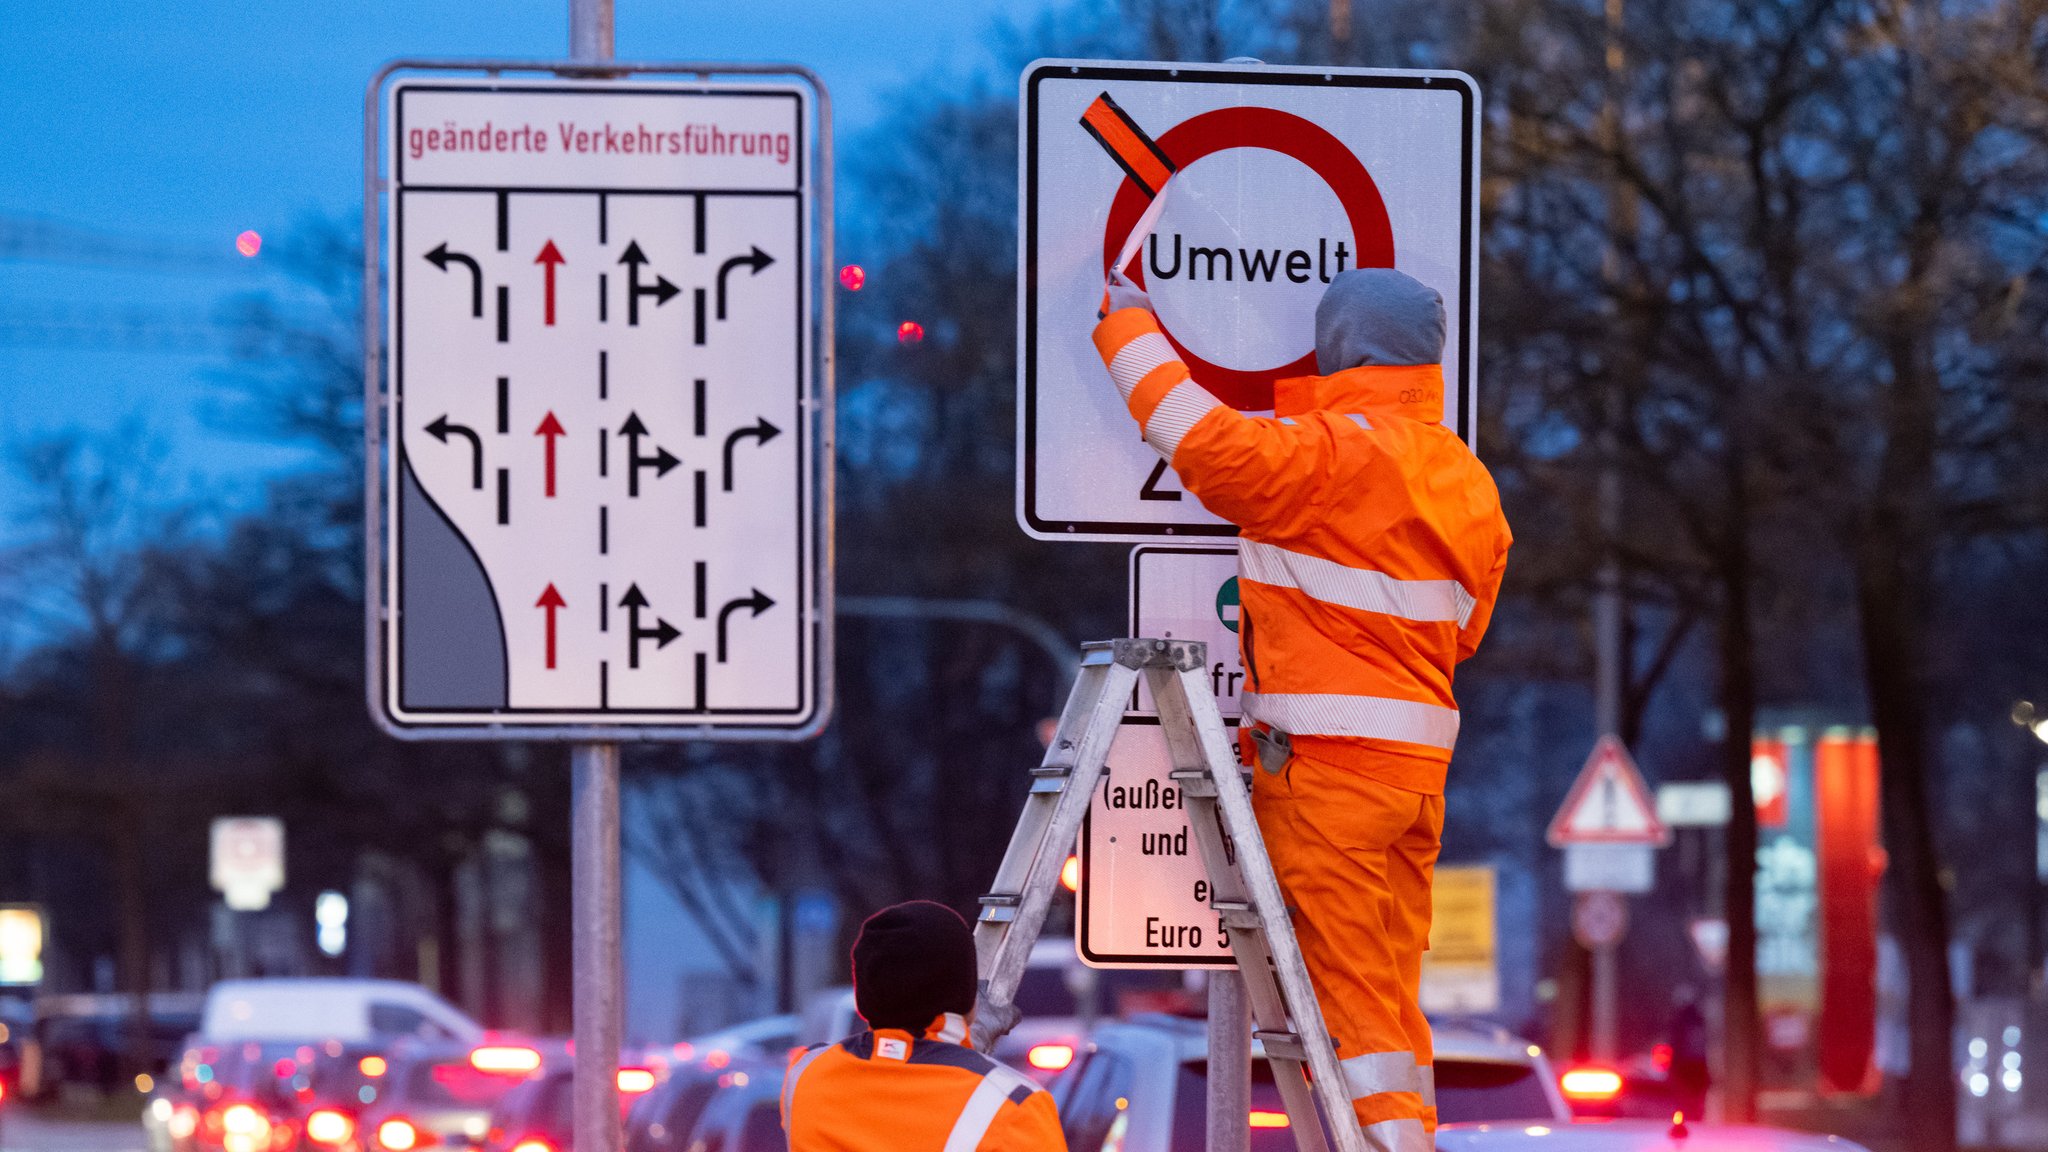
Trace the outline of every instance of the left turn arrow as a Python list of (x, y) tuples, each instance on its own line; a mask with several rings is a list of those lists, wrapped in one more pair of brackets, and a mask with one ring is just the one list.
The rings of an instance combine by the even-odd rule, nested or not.
[(445, 241), (423, 257), (445, 273), (451, 260), (465, 265), (472, 276), (472, 316), (478, 318), (483, 317), (483, 298), (481, 272), (478, 262), (471, 256), (450, 250)]
[(425, 427), (425, 431), (445, 445), (451, 433), (466, 438), (472, 448), (472, 485), (474, 489), (482, 490), (484, 483), (483, 451), (480, 438), (476, 432), (468, 426), (452, 422), (444, 414)]

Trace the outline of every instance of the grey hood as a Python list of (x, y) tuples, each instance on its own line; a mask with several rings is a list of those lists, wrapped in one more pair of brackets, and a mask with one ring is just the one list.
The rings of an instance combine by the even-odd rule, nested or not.
[(1364, 365), (1396, 366), (1438, 364), (1442, 359), (1446, 326), (1444, 305), (1440, 293), (1392, 267), (1341, 271), (1326, 290), (1315, 312), (1318, 372), (1326, 376)]

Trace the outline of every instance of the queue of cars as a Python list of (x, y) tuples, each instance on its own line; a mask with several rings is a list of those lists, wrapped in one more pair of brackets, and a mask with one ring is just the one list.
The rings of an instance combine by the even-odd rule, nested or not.
[[(143, 1119), (152, 1152), (574, 1152), (572, 1055), (568, 1043), (495, 1036), (418, 986), (361, 980), (223, 982), (205, 1003), (201, 1029), (159, 1081)], [(1207, 1039), (1198, 997), (1181, 974), (1081, 970), (1063, 945), (1035, 953), (1019, 999), (1027, 1018), (995, 1054), (1048, 1087), (1058, 1105), (1066, 1141), (1072, 1152), (1198, 1152), (1206, 1141)], [(1438, 1152), (1857, 1152), (1843, 1139), (1689, 1121), (1588, 1118), (1615, 1114), (1621, 1076), (1603, 1069), (1553, 1068), (1541, 1050), (1503, 1031), (1448, 1025), (1437, 1030)], [(627, 1152), (786, 1152), (778, 1101), (791, 1050), (859, 1031), (849, 988), (822, 992), (798, 1015), (770, 1016), (659, 1049), (622, 1054), (618, 1083)], [(1290, 1121), (1263, 1056), (1254, 1048), (1250, 1152), (1280, 1152), (1293, 1147)]]

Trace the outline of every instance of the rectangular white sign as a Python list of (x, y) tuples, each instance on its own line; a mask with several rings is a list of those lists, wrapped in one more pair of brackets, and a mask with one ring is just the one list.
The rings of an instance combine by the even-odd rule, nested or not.
[(1165, 736), (1156, 719), (1130, 718), (1120, 727), (1107, 761), (1108, 769), (1084, 820), (1080, 858), (1081, 880), (1077, 896), (1077, 946), (1083, 962), (1094, 967), (1233, 967), (1227, 932), (1208, 905), (1211, 894), (1206, 870), (1190, 828), (1183, 793), (1170, 778), (1172, 766)]
[[(1245, 672), (1237, 639), (1240, 608), (1236, 546), (1145, 546), (1133, 548), (1129, 561), (1131, 637), (1206, 641), (1209, 654), (1208, 679), (1225, 722), (1234, 724), (1241, 713), (1239, 694), (1243, 690)], [(1133, 715), (1157, 715), (1149, 690), (1141, 681)]]
[(1339, 271), (1362, 266), (1393, 266), (1438, 290), (1446, 304), (1445, 423), (1470, 442), (1476, 406), (1479, 92), (1464, 73), (1041, 59), (1024, 70), (1021, 85), (1017, 517), (1025, 532), (1045, 540), (1151, 540), (1234, 535), (1236, 530), (1198, 505), (1139, 436), (1091, 343), (1106, 274), (1150, 201), (1081, 120), (1084, 110), (1106, 93), (1176, 168), (1156, 227), (1126, 271), (1148, 290), (1163, 327), (1199, 383), (1241, 411), (1269, 411), (1275, 379), (1316, 374), (1313, 316), (1323, 291)]
[(515, 81), (432, 78), (392, 83), (385, 102), (389, 384), (385, 400), (385, 540), (379, 717), (397, 735), (502, 725), (580, 734), (603, 728), (791, 736), (814, 732), (825, 722), (824, 524), (819, 504), (821, 390), (817, 216), (814, 93), (806, 84)]
[(1573, 892), (1604, 891), (1631, 894), (1644, 894), (1653, 890), (1655, 881), (1654, 850), (1649, 844), (1575, 844), (1565, 846), (1563, 877), (1565, 890)]

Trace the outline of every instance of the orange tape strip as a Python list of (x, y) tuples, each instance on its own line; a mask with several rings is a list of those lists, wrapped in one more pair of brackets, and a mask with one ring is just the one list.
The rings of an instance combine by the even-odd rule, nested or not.
[(1104, 92), (1083, 113), (1079, 123), (1095, 138), (1126, 173), (1151, 197), (1156, 197), (1177, 169), (1162, 149)]

